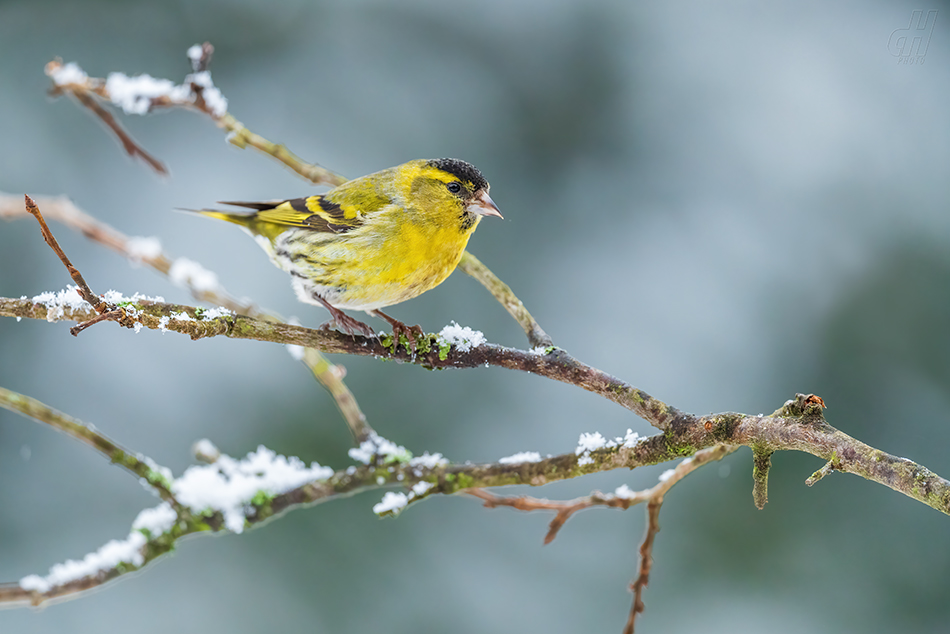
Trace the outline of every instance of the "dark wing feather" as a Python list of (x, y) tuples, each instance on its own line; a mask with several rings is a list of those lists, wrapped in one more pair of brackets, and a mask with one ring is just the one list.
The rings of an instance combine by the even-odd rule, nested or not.
[[(359, 214), (355, 210), (347, 214), (339, 204), (328, 201), (322, 196), (312, 196), (305, 198), (300, 198), (269, 202), (233, 202), (221, 201), (220, 204), (244, 207), (257, 211), (252, 215), (254, 224), (264, 224), (299, 227), (325, 232), (342, 233), (353, 229), (363, 224)], [(271, 232), (259, 231), (263, 233)]]

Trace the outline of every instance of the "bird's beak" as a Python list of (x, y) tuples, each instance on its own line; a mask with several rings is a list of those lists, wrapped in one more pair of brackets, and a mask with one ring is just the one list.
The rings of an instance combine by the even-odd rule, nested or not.
[(484, 216), (492, 216), (504, 218), (486, 191), (480, 191), (467, 206), (468, 211)]

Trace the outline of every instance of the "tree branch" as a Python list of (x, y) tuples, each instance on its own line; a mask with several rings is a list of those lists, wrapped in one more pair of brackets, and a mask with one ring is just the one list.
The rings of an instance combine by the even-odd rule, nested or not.
[[(586, 365), (559, 348), (545, 354), (490, 344), (483, 344), (463, 352), (437, 335), (430, 334), (417, 342), (417, 351), (413, 353), (404, 346), (395, 348), (391, 336), (373, 337), (345, 334), (337, 331), (312, 329), (278, 322), (268, 322), (239, 315), (201, 319), (202, 309), (193, 307), (138, 299), (130, 305), (136, 309), (135, 320), (146, 328), (187, 334), (193, 339), (221, 336), (303, 346), (326, 352), (381, 357), (422, 366), (430, 369), (453, 368), (471, 368), (488, 365), (523, 371), (579, 386), (615, 402), (636, 413), (659, 429), (666, 429), (670, 421), (682, 413), (649, 395), (604, 372)], [(29, 299), (0, 298), (0, 316), (42, 319), (50, 321), (80, 320), (96, 316), (88, 310), (39, 303)]]

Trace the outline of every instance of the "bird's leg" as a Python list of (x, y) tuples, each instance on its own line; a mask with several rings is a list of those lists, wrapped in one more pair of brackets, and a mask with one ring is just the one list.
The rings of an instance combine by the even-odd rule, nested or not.
[(375, 336), (373, 329), (366, 324), (349, 316), (341, 310), (333, 306), (317, 293), (311, 293), (312, 297), (315, 299), (329, 311), (331, 315), (331, 320), (322, 325), (321, 328), (326, 329), (334, 326), (352, 336), (358, 332), (367, 336)]
[(420, 325), (416, 325), (411, 327), (387, 315), (379, 309), (367, 311), (367, 313), (383, 319), (389, 323), (393, 327), (394, 345), (394, 352), (398, 347), (399, 338), (401, 334), (405, 334), (413, 353), (417, 350), (416, 339), (416, 334), (420, 337), (424, 337), (424, 333)]

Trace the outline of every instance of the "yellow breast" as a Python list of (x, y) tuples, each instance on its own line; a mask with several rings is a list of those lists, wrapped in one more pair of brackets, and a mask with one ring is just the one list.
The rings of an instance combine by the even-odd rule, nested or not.
[[(330, 275), (337, 285), (336, 305), (341, 308), (370, 310), (395, 304), (412, 298), (435, 287), (446, 279), (456, 267), (476, 226), (462, 230), (458, 222), (442, 224), (404, 217), (398, 222), (386, 212), (366, 223), (373, 226), (362, 227), (338, 242), (335, 252), (328, 260), (346, 261), (351, 263), (339, 269), (337, 275)], [(410, 215), (397, 210), (394, 215)]]

